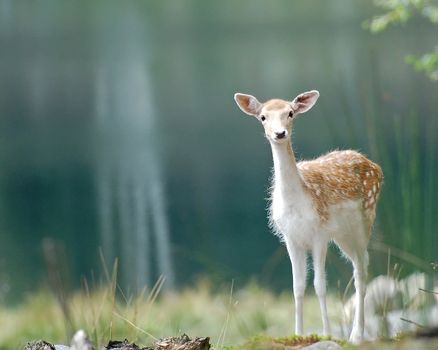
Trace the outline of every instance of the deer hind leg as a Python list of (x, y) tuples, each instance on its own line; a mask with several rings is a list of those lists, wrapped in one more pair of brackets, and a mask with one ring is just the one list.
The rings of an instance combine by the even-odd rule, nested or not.
[(363, 340), (365, 319), (364, 318), (364, 301), (366, 290), (366, 283), (368, 263), (368, 255), (367, 248), (369, 236), (365, 227), (361, 229), (360, 235), (353, 237), (346, 237), (346, 239), (340, 240), (336, 240), (335, 242), (348, 257), (351, 261), (353, 266), (353, 272), (355, 291), (355, 310), (352, 329), (349, 339), (350, 342), (355, 343), (359, 343)]
[(366, 290), (366, 282), (368, 263), (368, 254), (366, 250), (361, 254), (359, 254), (352, 260), (353, 266), (354, 283), (356, 292), (355, 301), (356, 306), (354, 318), (353, 323), (352, 331), (350, 335), (349, 341), (353, 343), (358, 343), (362, 341), (364, 334), (364, 301)]
[(312, 252), (313, 259), (314, 277), (314, 286), (315, 292), (319, 300), (320, 307), (323, 326), (323, 334), (328, 335), (331, 333), (327, 310), (326, 301), (326, 286), (325, 265), (327, 250), (327, 242), (322, 242), (314, 246)]
[(307, 254), (305, 250), (300, 247), (296, 246), (293, 242), (286, 241), (287, 248), (292, 265), (293, 281), (293, 290), (295, 305), (295, 334), (299, 335), (303, 335), (303, 302), (306, 285), (307, 271)]

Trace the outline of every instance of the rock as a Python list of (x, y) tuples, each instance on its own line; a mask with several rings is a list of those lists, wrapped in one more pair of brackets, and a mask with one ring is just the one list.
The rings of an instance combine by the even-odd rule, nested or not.
[(43, 340), (36, 340), (38, 341), (33, 341), (29, 342), (25, 345), (24, 350), (56, 350), (56, 348), (51, 344)]
[(105, 345), (104, 349), (109, 350), (135, 350), (139, 350), (141, 349), (137, 344), (133, 343), (128, 343), (130, 342), (126, 339), (122, 341), (114, 340), (110, 340), (106, 346)]
[(210, 348), (209, 337), (198, 337), (191, 339), (185, 334), (179, 337), (170, 337), (161, 339), (157, 341), (153, 347), (149, 347), (141, 348), (135, 343), (131, 343), (126, 339), (123, 341), (111, 340), (105, 348), (107, 350), (209, 350)]
[(59, 344), (53, 345), (43, 340), (29, 342), (25, 345), (24, 350), (93, 350), (93, 347), (88, 339), (87, 334), (82, 330), (78, 330), (72, 338), (71, 347), (64, 345)]
[[(405, 278), (398, 280), (386, 275), (377, 276), (368, 284), (365, 299), (365, 339), (370, 340), (374, 340), (380, 337), (394, 337), (401, 332), (414, 331), (416, 327), (413, 323), (402, 322), (402, 318), (411, 320), (418, 323), (437, 324), (438, 314), (438, 305), (424, 309), (427, 295), (421, 290), (426, 288), (426, 275), (423, 273), (413, 273)], [(346, 318), (345, 323), (347, 327), (342, 333), (346, 334), (350, 332), (349, 326), (351, 325), (354, 313), (355, 299), (355, 295), (353, 295), (344, 306), (344, 310)]]
[(71, 350), (92, 350), (93, 348), (89, 340), (87, 335), (84, 330), (78, 330), (74, 335), (71, 342)]
[(319, 341), (319, 342), (303, 347), (302, 350), (336, 350), (341, 349), (341, 346), (337, 343), (333, 341)]
[(155, 344), (155, 350), (209, 350), (210, 348), (209, 337), (196, 337), (192, 340), (185, 334), (181, 335), (183, 336), (177, 337), (171, 337), (159, 340)]
[(418, 329), (415, 333), (415, 337), (420, 338), (438, 338), (438, 326), (434, 326), (436, 327), (430, 327), (422, 328)]
[(56, 350), (71, 350), (71, 348), (70, 347), (65, 345), (55, 344), (54, 346)]

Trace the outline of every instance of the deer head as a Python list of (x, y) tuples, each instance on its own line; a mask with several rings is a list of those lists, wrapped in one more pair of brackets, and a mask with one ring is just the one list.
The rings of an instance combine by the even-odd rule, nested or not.
[(291, 134), (292, 124), (297, 115), (308, 111), (315, 103), (319, 96), (319, 91), (313, 90), (300, 94), (291, 101), (287, 101), (279, 99), (273, 99), (261, 104), (254, 96), (245, 94), (237, 93), (234, 96), (236, 102), (240, 109), (247, 114), (256, 117), (262, 124), (264, 128), (266, 136), (270, 142), (278, 143), (287, 142), (289, 134)]

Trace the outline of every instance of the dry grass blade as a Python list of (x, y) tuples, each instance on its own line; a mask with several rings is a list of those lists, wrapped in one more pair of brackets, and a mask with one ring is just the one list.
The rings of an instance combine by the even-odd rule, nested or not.
[(230, 314), (232, 305), (233, 292), (234, 288), (234, 278), (231, 283), (230, 292), (227, 310), (227, 313), (224, 324), (219, 335), (216, 345), (215, 349), (222, 349), (224, 345), (226, 334), (228, 327), (230, 318)]
[(111, 279), (110, 286), (110, 294), (112, 311), (109, 326), (109, 333), (110, 339), (112, 339), (113, 321), (112, 316), (116, 306), (116, 294), (117, 282), (118, 264), (118, 260), (117, 257), (114, 261)]
[(165, 281), (165, 277), (162, 275), (161, 274), (157, 281), (154, 285), (151, 291), (148, 296), (147, 301), (147, 310), (153, 305), (161, 290)]
[(113, 314), (133, 327), (137, 330), (150, 337), (156, 341), (158, 341), (158, 338), (146, 331), (142, 329), (129, 320), (125, 318), (119, 314), (117, 312), (113, 311)]
[(370, 249), (381, 252), (387, 253), (388, 249), (391, 248), (391, 255), (396, 257), (408, 263), (409, 263), (423, 271), (430, 271), (431, 267), (430, 264), (415, 255), (384, 243), (383, 242), (371, 241), (370, 244)]
[(107, 266), (106, 260), (105, 260), (102, 249), (100, 247), (99, 249), (99, 255), (101, 262), (104, 274), (105, 277), (108, 283), (112, 282), (111, 281), (111, 280)]

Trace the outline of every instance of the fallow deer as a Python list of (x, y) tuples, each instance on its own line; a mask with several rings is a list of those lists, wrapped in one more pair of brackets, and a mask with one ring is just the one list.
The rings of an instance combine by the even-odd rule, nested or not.
[(327, 312), (326, 297), (325, 263), (328, 244), (332, 240), (352, 262), (356, 294), (355, 301), (355, 314), (349, 341), (357, 343), (363, 339), (364, 327), (364, 301), (368, 261), (367, 247), (375, 218), (376, 206), (382, 183), (383, 175), (380, 167), (358, 152), (352, 150), (334, 151), (312, 160), (296, 162), (290, 138), (293, 124), (298, 115), (307, 111), (314, 105), (319, 96), (319, 91), (312, 90), (301, 94), (291, 101), (275, 99), (260, 103), (254, 96), (236, 93), (234, 97), (237, 104), (243, 112), (257, 118), (263, 125), (266, 137), (271, 145), (274, 166), (269, 219), (274, 232), (285, 244), (292, 264), (293, 282), (293, 291), (295, 303), (295, 334), (303, 334), (303, 301), (306, 285), (307, 253), (311, 253), (313, 258), (314, 278), (314, 288), (320, 304), (324, 335), (331, 333)]

